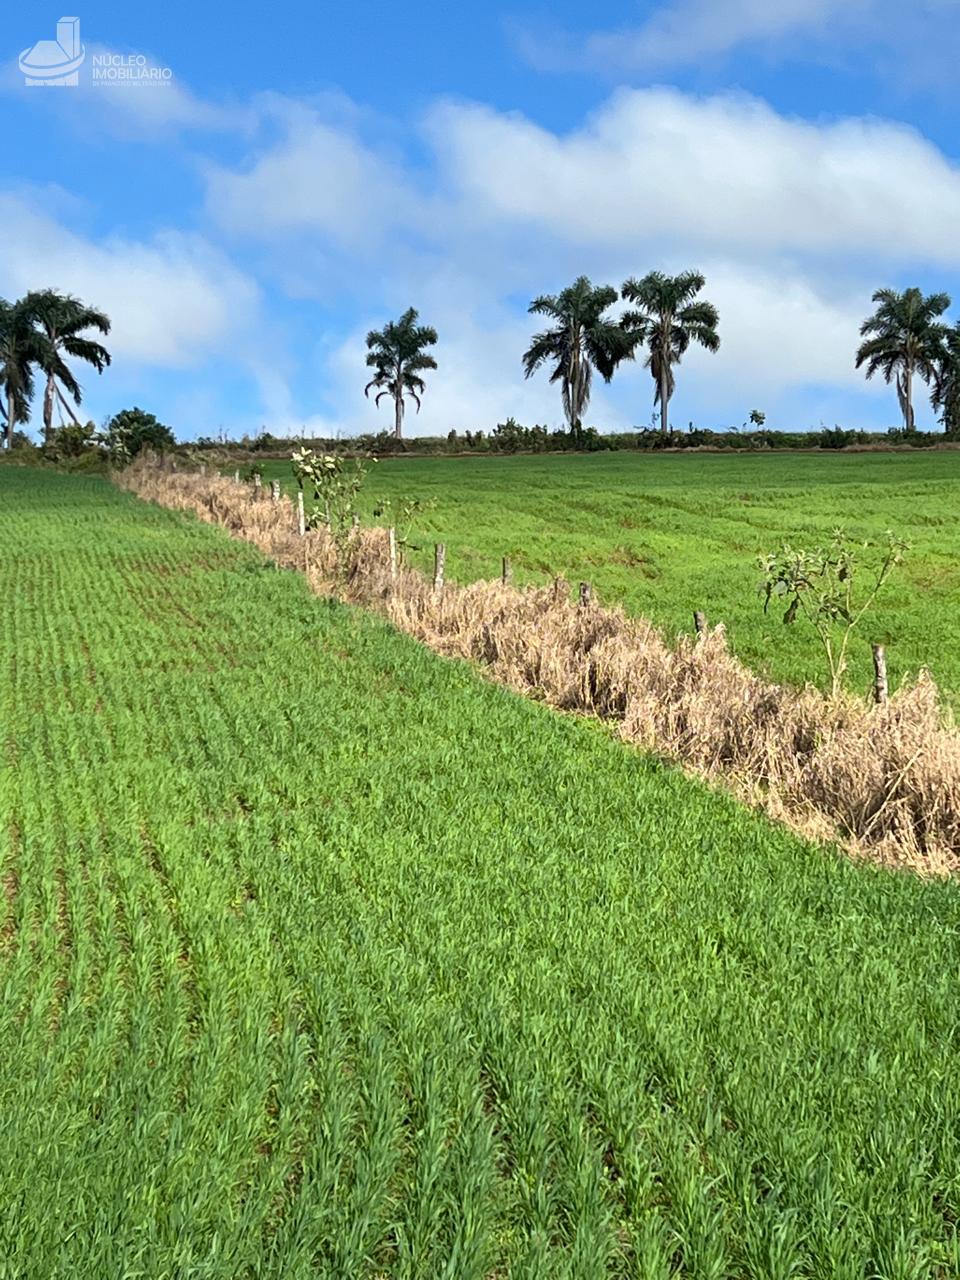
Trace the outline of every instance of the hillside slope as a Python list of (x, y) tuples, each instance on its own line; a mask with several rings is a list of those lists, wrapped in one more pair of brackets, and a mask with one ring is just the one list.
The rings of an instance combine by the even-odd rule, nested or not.
[(434, 656), (370, 616), (311, 597), (304, 583), (214, 529), (141, 504), (102, 481), (0, 469), (2, 574), (0, 834), (5, 915), (0, 931), (0, 1256), (16, 1277), (495, 1277), (895, 1277), (957, 1274), (960, 1173), (956, 886), (861, 868), (805, 845), (746, 810), (614, 742), (599, 729), (521, 700)]

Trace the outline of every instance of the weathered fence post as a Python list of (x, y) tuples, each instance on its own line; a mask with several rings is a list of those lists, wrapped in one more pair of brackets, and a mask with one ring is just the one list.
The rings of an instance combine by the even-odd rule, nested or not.
[(271, 501), (278, 504), (281, 494), (281, 485), (278, 479), (271, 480)]
[(502, 572), (501, 579), (503, 585), (508, 585), (512, 577), (512, 565), (509, 557), (504, 556), (502, 560)]
[(200, 475), (205, 477), (207, 469), (207, 463), (200, 463)]
[(234, 473), (234, 479), (235, 483), (239, 484), (241, 479), (240, 472), (239, 468), (237, 468)]
[(875, 676), (874, 680), (874, 700), (877, 705), (887, 702), (888, 697), (888, 681), (884, 645), (873, 644), (872, 649)]
[(439, 594), (443, 591), (446, 549), (444, 542), (435, 544), (435, 561), (433, 587), (435, 593)]
[(352, 517), (352, 527), (354, 531), (359, 530), (361, 522), (359, 514), (354, 513)]
[(564, 581), (560, 576), (553, 578), (553, 603), (559, 603), (563, 595)]
[(585, 608), (590, 605), (592, 597), (592, 590), (590, 582), (581, 582), (579, 586), (579, 604), (581, 608)]
[(304, 497), (302, 489), (297, 492), (297, 519), (298, 533), (300, 537), (304, 537), (306, 530), (305, 518)]
[(705, 634), (707, 624), (705, 615), (702, 611), (696, 610), (693, 615), (695, 629), (697, 636)]
[(253, 496), (256, 501), (261, 497), (262, 487), (262, 476), (258, 473), (254, 473), (253, 480)]
[(325, 503), (324, 522), (327, 529), (330, 530), (332, 524), (330, 504), (328, 499)]
[(397, 577), (398, 562), (397, 551), (396, 530), (392, 525), (388, 530), (389, 566), (390, 578), (395, 581)]

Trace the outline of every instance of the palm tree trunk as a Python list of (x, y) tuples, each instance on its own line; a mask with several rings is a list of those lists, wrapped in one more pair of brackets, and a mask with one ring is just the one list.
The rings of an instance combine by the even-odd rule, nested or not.
[(669, 432), (669, 401), (668, 378), (667, 372), (662, 366), (660, 377), (661, 433), (665, 437)]
[(912, 400), (912, 377), (913, 371), (912, 364), (908, 362), (905, 369), (904, 380), (905, 404), (904, 403), (905, 423), (905, 428), (907, 432), (913, 432), (916, 430), (915, 423), (915, 418)]
[(395, 397), (395, 426), (394, 435), (396, 440), (402, 440), (403, 400), (403, 395), (402, 390)]
[(568, 405), (568, 427), (572, 441), (576, 444), (579, 439), (579, 427), (582, 408), (580, 401), (580, 370), (579, 366), (581, 333), (578, 325), (571, 320), (570, 331), (570, 354), (569, 358), (567, 399)]
[(44, 396), (43, 413), (43, 419), (45, 436), (49, 434), (52, 430), (53, 422), (53, 415), (55, 399), (55, 381), (52, 373), (48, 375)]
[(14, 395), (13, 388), (8, 386), (7, 395), (6, 413), (5, 434), (5, 447), (9, 450), (12, 446), (12, 440), (14, 420)]
[(54, 387), (60, 402), (70, 416), (75, 426), (82, 425), (76, 413), (54, 381)]

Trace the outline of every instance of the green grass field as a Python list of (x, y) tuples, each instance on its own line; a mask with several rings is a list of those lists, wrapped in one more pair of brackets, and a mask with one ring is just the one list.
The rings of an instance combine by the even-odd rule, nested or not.
[[(544, 580), (556, 574), (593, 583), (603, 599), (649, 617), (671, 635), (691, 629), (694, 608), (727, 625), (733, 648), (749, 665), (778, 679), (823, 681), (823, 664), (813, 639), (799, 628), (784, 628), (778, 616), (764, 617), (757, 594), (756, 557), (786, 541), (810, 547), (827, 540), (838, 525), (865, 537), (882, 536), (889, 527), (912, 542), (913, 552), (854, 649), (850, 678), (853, 687), (866, 690), (870, 677), (870, 641), (886, 643), (892, 680), (928, 665), (953, 703), (960, 706), (960, 451), (932, 453), (685, 455), (612, 454), (493, 458), (386, 459), (377, 465), (368, 487), (369, 497), (415, 495), (438, 503), (415, 531), (415, 540), (429, 545), (419, 559), (426, 566), (433, 541), (448, 544), (448, 574), (461, 580), (498, 575), (503, 554), (511, 555), (518, 580)], [(293, 487), (289, 463), (269, 462), (264, 473)]]
[(2, 559), (0, 835), (0, 1276), (14, 1280), (242, 1280), (304, 1277), (551, 1278), (906, 1280), (960, 1275), (960, 990), (960, 897), (956, 886), (856, 867), (806, 845), (729, 800), (621, 746), (597, 727), (515, 698), (361, 613), (310, 596), (303, 582), (217, 530), (140, 503), (100, 479), (0, 469)]

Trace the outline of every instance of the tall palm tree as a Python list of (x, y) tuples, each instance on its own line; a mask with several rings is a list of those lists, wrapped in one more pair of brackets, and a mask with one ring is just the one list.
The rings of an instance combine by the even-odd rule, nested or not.
[(635, 340), (620, 324), (604, 314), (618, 299), (618, 291), (610, 286), (594, 286), (586, 276), (582, 276), (558, 295), (537, 297), (529, 306), (529, 313), (544, 315), (555, 321), (554, 327), (535, 335), (523, 359), (525, 377), (529, 378), (544, 364), (553, 364), (550, 381), (561, 383), (562, 405), (572, 435), (579, 435), (583, 416), (589, 402), (593, 370), (609, 382), (621, 361), (632, 354)]
[(0, 412), (3, 418), (4, 446), (10, 448), (16, 425), (29, 421), (31, 403), (34, 391), (34, 367), (47, 355), (46, 340), (35, 326), (35, 318), (22, 300), (13, 303), (0, 298)]
[(944, 336), (942, 349), (939, 359), (931, 398), (934, 409), (939, 411), (945, 432), (953, 434), (960, 432), (960, 320), (947, 329)]
[(28, 293), (22, 301), (46, 337), (45, 358), (40, 365), (46, 379), (43, 408), (44, 430), (49, 433), (53, 425), (54, 408), (57, 403), (67, 411), (75, 424), (79, 421), (68, 396), (78, 406), (81, 401), (81, 387), (66, 362), (67, 357), (85, 361), (101, 373), (111, 362), (110, 354), (101, 344), (85, 336), (85, 331), (93, 329), (104, 335), (110, 332), (110, 320), (104, 313), (69, 295), (62, 295), (50, 289)]
[(713, 304), (695, 297), (705, 287), (705, 278), (700, 272), (688, 271), (673, 277), (654, 270), (639, 280), (631, 278), (623, 284), (622, 297), (636, 309), (625, 312), (623, 324), (635, 333), (637, 342), (645, 345), (648, 353), (645, 364), (651, 371), (655, 385), (654, 404), (659, 403), (661, 432), (665, 435), (669, 432), (669, 403), (675, 389), (674, 365), (678, 364), (692, 341), (715, 353), (721, 344), (718, 333), (719, 313)]
[(947, 330), (939, 319), (950, 305), (950, 297), (943, 292), (925, 296), (919, 288), (913, 287), (901, 292), (887, 288), (874, 292), (872, 301), (878, 304), (876, 311), (861, 325), (861, 336), (865, 338), (857, 351), (856, 368), (866, 365), (866, 376), (869, 380), (879, 371), (888, 384), (895, 379), (905, 430), (911, 432), (916, 430), (913, 402), (913, 380), (916, 375), (935, 384)]
[(367, 366), (376, 370), (375, 375), (366, 386), (364, 394), (369, 397), (371, 388), (377, 388), (376, 405), (386, 396), (394, 400), (395, 420), (394, 435), (397, 440), (402, 439), (402, 427), (406, 395), (414, 401), (418, 413), (425, 384), (421, 375), (422, 371), (438, 369), (436, 360), (424, 349), (437, 343), (438, 337), (435, 328), (418, 325), (418, 311), (410, 307), (397, 322), (390, 322), (380, 331), (370, 331), (367, 336)]

